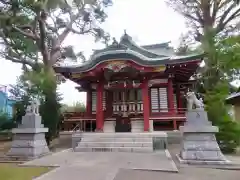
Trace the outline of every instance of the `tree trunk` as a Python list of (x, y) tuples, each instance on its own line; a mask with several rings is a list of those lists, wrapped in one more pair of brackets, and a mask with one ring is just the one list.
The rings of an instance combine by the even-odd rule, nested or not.
[(205, 64), (206, 71), (205, 72), (203, 75), (205, 90), (207, 90), (213, 88), (214, 86), (220, 79), (217, 73), (216, 65), (217, 59), (216, 55), (215, 42), (216, 33), (214, 29), (211, 27), (209, 26), (204, 28), (204, 35), (202, 39), (202, 48), (205, 53), (206, 53)]
[(46, 73), (47, 77), (46, 87), (44, 87), (43, 92), (43, 93), (45, 100), (43, 106), (42, 116), (44, 121), (44, 125), (49, 128), (49, 131), (46, 135), (46, 139), (49, 146), (50, 143), (57, 134), (58, 132), (58, 126), (60, 119), (60, 106), (57, 99), (57, 91), (56, 93), (57, 87), (56, 80), (54, 75), (54, 71), (52, 67), (51, 66), (47, 66), (43, 68)]

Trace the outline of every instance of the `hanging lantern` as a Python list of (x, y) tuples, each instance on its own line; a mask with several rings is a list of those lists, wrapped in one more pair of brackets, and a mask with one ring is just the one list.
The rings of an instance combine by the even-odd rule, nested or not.
[(124, 85), (125, 89), (127, 85), (126, 82), (127, 81), (124, 81)]
[(135, 81), (133, 81), (133, 87), (136, 87)]

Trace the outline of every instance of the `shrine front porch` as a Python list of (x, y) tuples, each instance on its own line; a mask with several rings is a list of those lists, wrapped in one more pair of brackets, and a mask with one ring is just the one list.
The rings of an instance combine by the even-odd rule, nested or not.
[(96, 115), (87, 116), (83, 113), (77, 114), (75, 113), (69, 114), (65, 118), (62, 124), (61, 131), (73, 131), (94, 132), (98, 131), (103, 132), (123, 132), (121, 133), (128, 132), (142, 132), (165, 131), (169, 131), (178, 130), (179, 126), (185, 122), (185, 113), (180, 113), (171, 114), (167, 113), (155, 114), (150, 115), (147, 123), (149, 127), (147, 131), (143, 127), (147, 125), (144, 123), (144, 119), (142, 114), (123, 117), (115, 115), (109, 117), (105, 117), (102, 124), (98, 125), (101, 128), (97, 128), (97, 124)]

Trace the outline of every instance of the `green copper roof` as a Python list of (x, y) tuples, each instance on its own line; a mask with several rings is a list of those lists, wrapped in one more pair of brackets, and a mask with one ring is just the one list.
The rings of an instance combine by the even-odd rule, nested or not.
[[(103, 62), (116, 59), (121, 60), (131, 60), (138, 64), (142, 65), (143, 66), (153, 66), (171, 64), (182, 63), (192, 61), (203, 58), (203, 54), (200, 54), (188, 56), (175, 56), (171, 57), (171, 56), (162, 55), (151, 52), (144, 48), (144, 46), (138, 46), (126, 32), (125, 32), (123, 36), (121, 38), (119, 43), (114, 39), (113, 44), (104, 49), (95, 51), (88, 61), (80, 65), (76, 66), (72, 66), (64, 67), (58, 66), (54, 67), (56, 71), (57, 72), (61, 73), (66, 72), (83, 72), (88, 71), (92, 69), (97, 65)], [(156, 48), (158, 45), (158, 49), (161, 46), (167, 48), (168, 46), (169, 48), (168, 43), (161, 43), (163, 44), (158, 44), (152, 45), (148, 45), (148, 48)]]
[(112, 51), (112, 53), (109, 52), (105, 54), (101, 54), (100, 56), (96, 56), (92, 59), (83, 64), (79, 66), (70, 66), (66, 67), (56, 66), (54, 68), (56, 72), (61, 73), (65, 72), (70, 73), (85, 72), (93, 69), (99, 64), (107, 61), (119, 59), (117, 60), (131, 60), (143, 66), (150, 67), (154, 67), (160, 65), (175, 64), (182, 63), (186, 63), (190, 61), (200, 60), (203, 56), (204, 55), (197, 55), (185, 57), (184, 58), (178, 57), (170, 58), (172, 57), (160, 58), (152, 59), (144, 57), (145, 56), (136, 55), (136, 52), (122, 51), (120, 53), (119, 49), (116, 53), (116, 51)]
[[(168, 57), (164, 55), (160, 55), (152, 52), (148, 50), (143, 47), (139, 46), (133, 41), (131, 36), (130, 36), (125, 32), (123, 36), (121, 37), (120, 42), (117, 42), (114, 37), (113, 42), (110, 46), (109, 46), (106, 48), (100, 50), (96, 50), (93, 55), (95, 55), (101, 53), (106, 52), (110, 50), (129, 50), (129, 49), (133, 51), (137, 52), (149, 58), (157, 58)], [(162, 44), (164, 48), (164, 46), (167, 44)]]
[(160, 48), (169, 49), (170, 48), (169, 45), (170, 42), (164, 42), (166, 43), (153, 44), (149, 45), (145, 45), (141, 46), (143, 48), (148, 50), (151, 49)]

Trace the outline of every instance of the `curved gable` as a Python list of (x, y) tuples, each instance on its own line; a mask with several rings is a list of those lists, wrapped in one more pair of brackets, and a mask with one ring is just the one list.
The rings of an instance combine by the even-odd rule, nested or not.
[(106, 53), (98, 54), (97, 56), (93, 57), (92, 58), (92, 59), (81, 66), (69, 67), (54, 67), (55, 71), (59, 73), (68, 72), (73, 72), (71, 73), (78, 72), (84, 72), (89, 71), (95, 68), (103, 63), (114, 60), (131, 61), (141, 66), (145, 66), (150, 67), (158, 65), (163, 65), (167, 63), (169, 59), (169, 57), (166, 57), (159, 59), (154, 60), (146, 57), (140, 54), (138, 54), (132, 51), (126, 50), (128, 51), (114, 51)]

